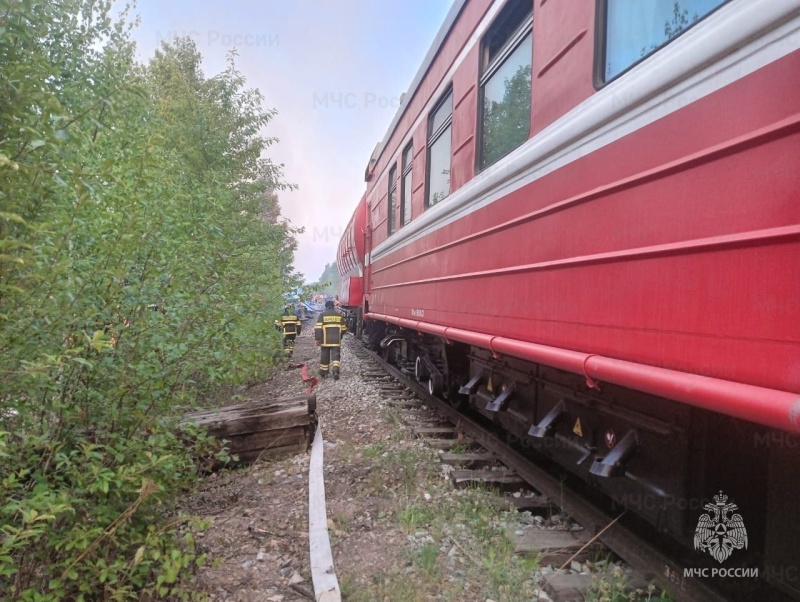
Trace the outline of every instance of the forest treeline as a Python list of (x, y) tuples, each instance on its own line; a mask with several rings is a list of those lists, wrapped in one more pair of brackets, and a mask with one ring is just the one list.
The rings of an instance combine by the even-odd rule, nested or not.
[(338, 271), (337, 262), (335, 261), (325, 265), (323, 272), (315, 286), (318, 288), (320, 293), (327, 295), (338, 295), (340, 291), (341, 281), (341, 277)]
[(130, 14), (110, 0), (0, 0), (0, 600), (102, 600), (197, 599), (191, 588), (192, 570), (205, 560), (194, 550), (190, 520), (172, 512), (175, 498), (198, 479), (191, 451), (175, 427), (178, 416), (217, 387), (258, 381), (281, 353), (272, 322), (284, 303), (282, 293), (300, 284), (291, 268), (296, 234), (278, 218), (277, 192), (285, 188), (280, 167), (265, 158), (275, 140), (261, 134), (275, 112), (263, 109), (260, 92), (248, 88), (231, 53), (226, 71), (210, 78), (201, 73), (201, 56), (189, 38), (165, 43), (146, 64), (136, 63)]

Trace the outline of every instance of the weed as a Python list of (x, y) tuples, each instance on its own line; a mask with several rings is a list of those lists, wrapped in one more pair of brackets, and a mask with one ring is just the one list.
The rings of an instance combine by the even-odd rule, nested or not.
[(454, 454), (464, 454), (468, 452), (469, 448), (468, 444), (464, 441), (459, 441), (457, 444), (453, 445), (449, 451)]
[(381, 456), (385, 453), (387, 453), (388, 448), (386, 444), (382, 441), (378, 441), (365, 447), (362, 451), (362, 456), (366, 458), (376, 458)]
[(538, 560), (534, 557), (519, 557), (515, 555), (514, 546), (503, 533), (499, 532), (486, 547), (482, 559), (483, 564), (488, 574), (488, 580), (493, 592), (503, 599), (516, 599), (529, 598), (532, 594), (532, 583), (530, 579), (531, 574), (538, 566)]
[(591, 549), (591, 555), (589, 559), (593, 565), (600, 565), (601, 567), (605, 567), (614, 561), (616, 557), (609, 551), (600, 547), (596, 547)]
[(333, 515), (332, 519), (336, 527), (339, 530), (345, 533), (349, 532), (351, 525), (351, 521), (350, 517), (346, 514), (341, 512)]
[(431, 459), (414, 450), (402, 450), (398, 452), (387, 451), (380, 455), (385, 458), (382, 464), (383, 474), (387, 475), (387, 480), (398, 481), (407, 494), (411, 492), (429, 475), (433, 473)]
[(349, 599), (357, 592), (357, 582), (356, 577), (352, 574), (344, 574), (339, 576), (339, 583), (341, 595), (345, 599)]
[(418, 473), (421, 466), (418, 458), (414, 452), (407, 450), (402, 450), (398, 457), (398, 463), (403, 483), (407, 491), (413, 490), (418, 485)]
[(587, 602), (649, 602), (653, 600), (672, 600), (666, 592), (662, 592), (655, 598), (656, 587), (651, 584), (646, 590), (639, 589), (631, 590), (628, 577), (618, 569), (610, 577), (598, 578), (594, 579), (587, 595)]
[(427, 543), (412, 552), (411, 559), (412, 566), (420, 569), (430, 576), (435, 576), (440, 572), (440, 568), (438, 562), (439, 549), (434, 543)]
[(379, 572), (371, 576), (370, 586), (354, 591), (347, 596), (348, 602), (374, 602), (378, 600), (390, 600), (394, 602), (420, 602), (425, 599), (423, 593), (427, 585), (423, 579), (410, 579), (405, 575), (389, 575)]
[(404, 430), (402, 417), (400, 413), (397, 409), (390, 407), (386, 407), (381, 410), (381, 418), (388, 424), (398, 428), (394, 429), (402, 433)]
[(340, 460), (344, 461), (346, 460), (348, 461), (355, 457), (356, 449), (352, 443), (346, 441), (339, 444), (338, 448), (339, 456)]
[(429, 508), (416, 505), (410, 505), (398, 514), (398, 518), (401, 524), (407, 532), (414, 531), (422, 527), (428, 527), (433, 521), (435, 516), (433, 510)]
[(395, 442), (404, 442), (407, 438), (407, 434), (402, 428), (398, 428), (393, 431), (391, 436), (391, 440)]
[(486, 491), (478, 487), (469, 490), (470, 494), (464, 502), (461, 509), (463, 517), (463, 521), (468, 525), (478, 539), (485, 542), (492, 540), (496, 534), (495, 524), (496, 518), (494, 509), (486, 503)]

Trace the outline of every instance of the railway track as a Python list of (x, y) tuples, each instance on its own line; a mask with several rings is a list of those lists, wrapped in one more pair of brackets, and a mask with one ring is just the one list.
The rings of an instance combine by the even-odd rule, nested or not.
[[(447, 403), (433, 396), (414, 379), (386, 362), (379, 355), (358, 344), (354, 349), (359, 358), (373, 361), (377, 369), (370, 374), (377, 379), (381, 371), (390, 376), (396, 384), (388, 380), (385, 387), (388, 397), (395, 390), (396, 407), (415, 409), (422, 404), (434, 409), (450, 426), (427, 415), (427, 425), (415, 429), (416, 434), (429, 436), (432, 445), (446, 449), (452, 445), (453, 439), (442, 439), (449, 435), (462, 434), (485, 451), (475, 453), (475, 460), (493, 457), (507, 468), (507, 474), (525, 482), (551, 504), (560, 508), (561, 512), (580, 525), (588, 536), (582, 539), (587, 545), (600, 543), (634, 569), (636, 576), (653, 583), (676, 600), (692, 602), (709, 602), (722, 601), (729, 599), (699, 579), (684, 578), (681, 564), (621, 521), (624, 511), (612, 515), (598, 507), (567, 485), (563, 480), (534, 464), (531, 460), (508, 445), (503, 439), (484, 425), (466, 416)], [(553, 579), (552, 575), (545, 578), (540, 586), (546, 590), (549, 581)], [(400, 392), (404, 389), (410, 391), (421, 403)], [(494, 484), (503, 484), (494, 475), (486, 475)], [(567, 596), (560, 599), (571, 599)]]

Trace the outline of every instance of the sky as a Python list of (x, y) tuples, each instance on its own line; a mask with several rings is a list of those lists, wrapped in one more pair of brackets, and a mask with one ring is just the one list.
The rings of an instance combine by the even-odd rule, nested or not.
[(326, 263), (334, 262), (339, 238), (365, 188), (364, 172), (374, 147), (383, 138), (398, 107), (401, 94), (407, 89), (451, 6), (451, 0), (195, 0), (138, 0), (136, 11), (141, 21), (134, 33), (140, 61), (147, 61), (162, 42), (177, 36), (191, 36), (203, 56), (203, 73), (208, 78), (225, 69), (227, 52), (237, 49), (236, 67), (246, 78), (248, 87), (259, 89), (264, 97), (264, 107), (279, 112), (263, 133), (280, 139), (265, 155), (284, 167), (285, 181), (297, 185), (297, 190), (278, 193), (282, 216), (306, 231), (299, 235), (294, 267), (311, 283), (321, 276)]

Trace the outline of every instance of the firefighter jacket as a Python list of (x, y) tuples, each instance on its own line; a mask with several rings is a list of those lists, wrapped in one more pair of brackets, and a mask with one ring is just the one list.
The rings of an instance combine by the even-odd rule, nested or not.
[(276, 321), (276, 325), (281, 327), (284, 336), (295, 335), (299, 334), (301, 327), (301, 323), (295, 314), (287, 314), (281, 316), (280, 320)]
[(315, 339), (322, 347), (337, 347), (341, 345), (342, 337), (347, 332), (347, 328), (344, 317), (333, 309), (328, 309), (320, 314), (315, 326)]

